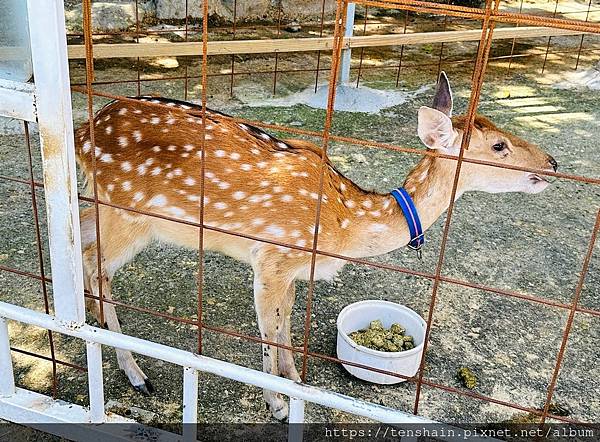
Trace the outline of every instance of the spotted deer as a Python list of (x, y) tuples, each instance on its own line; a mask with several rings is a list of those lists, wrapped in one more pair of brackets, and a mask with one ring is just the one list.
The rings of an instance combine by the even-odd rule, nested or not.
[[(154, 97), (139, 97), (135, 100), (115, 100), (100, 110), (94, 118), (95, 147), (91, 145), (89, 124), (83, 124), (75, 134), (78, 161), (89, 183), (93, 180), (92, 154), (95, 158), (98, 197), (110, 203), (195, 223), (199, 222), (201, 169), (204, 160), (204, 221), (206, 225), (263, 238), (298, 247), (311, 247), (316, 230), (315, 223), (321, 168), (321, 148), (302, 140), (282, 140), (250, 125), (236, 122), (220, 113), (208, 110), (206, 114), (204, 155), (201, 147), (202, 125), (201, 108), (190, 103)], [(336, 254), (359, 258), (383, 254), (404, 246), (411, 240), (406, 218), (391, 195), (364, 190), (337, 171), (326, 157), (317, 249)], [(227, 255), (251, 265), (254, 275), (254, 299), (261, 338), (291, 347), (290, 316), (295, 297), (295, 281), (309, 279), (311, 267), (311, 252), (205, 230), (204, 247)], [(199, 245), (198, 227), (102, 205), (98, 207), (103, 275), (98, 275), (94, 208), (84, 209), (81, 214), (85, 285), (96, 296), (102, 280), (103, 297), (111, 298), (110, 284), (115, 272), (154, 240), (194, 249)], [(465, 157), (538, 170), (557, 170), (557, 161), (536, 146), (500, 128), (478, 115)], [(403, 186), (413, 200), (425, 231), (449, 206), (456, 167), (456, 160), (427, 154), (409, 173)], [(452, 156), (458, 155), (467, 120), (464, 116), (452, 117), (452, 94), (446, 75), (441, 74), (432, 106), (418, 109), (418, 136), (427, 148)], [(458, 183), (456, 199), (467, 191), (538, 193), (550, 183), (540, 174), (464, 162)], [(300, 381), (291, 351), (263, 344), (263, 370), (272, 374)], [(144, 393), (152, 393), (152, 386), (129, 352), (117, 350), (118, 362), (135, 388)], [(343, 260), (317, 255), (314, 279), (331, 279), (346, 264)], [(265, 390), (264, 398), (278, 420), (287, 417), (287, 404), (279, 394)], [(114, 331), (121, 331), (113, 304), (104, 304), (105, 326)], [(87, 306), (98, 316), (98, 305), (92, 300)]]

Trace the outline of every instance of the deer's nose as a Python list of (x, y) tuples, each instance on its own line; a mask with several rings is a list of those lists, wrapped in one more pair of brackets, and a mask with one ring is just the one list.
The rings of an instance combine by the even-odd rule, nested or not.
[(557, 171), (558, 165), (557, 161), (551, 156), (549, 156), (548, 159), (549, 164), (553, 167), (554, 171)]

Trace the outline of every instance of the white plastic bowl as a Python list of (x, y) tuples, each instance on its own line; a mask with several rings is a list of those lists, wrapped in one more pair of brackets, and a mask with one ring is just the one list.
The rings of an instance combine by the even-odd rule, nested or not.
[[(422, 358), (426, 327), (425, 321), (414, 311), (402, 305), (391, 302), (379, 300), (367, 300), (354, 303), (347, 306), (339, 313), (337, 320), (337, 354), (339, 359), (400, 374), (409, 377), (414, 376), (418, 370)], [(377, 319), (381, 320), (385, 328), (389, 328), (393, 323), (398, 323), (406, 330), (406, 334), (413, 336), (415, 348), (400, 352), (384, 352), (371, 349), (357, 344), (347, 335), (358, 330), (368, 328), (370, 322)], [(351, 374), (363, 380), (380, 384), (393, 384), (405, 381), (405, 379), (372, 371), (349, 365), (343, 364), (344, 368)]]

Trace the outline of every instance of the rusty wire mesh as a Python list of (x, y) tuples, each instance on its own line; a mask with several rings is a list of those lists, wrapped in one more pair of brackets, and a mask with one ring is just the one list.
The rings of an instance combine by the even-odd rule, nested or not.
[[(315, 233), (310, 248), (204, 225), (204, 205), (198, 205), (199, 223), (118, 205), (100, 200), (97, 193), (95, 155), (92, 156), (94, 175), (92, 197), (80, 195), (80, 201), (93, 204), (96, 212), (96, 231), (99, 256), (102, 250), (99, 223), (99, 206), (106, 206), (197, 227), (199, 243), (197, 310), (197, 319), (186, 318), (103, 297), (101, 283), (98, 297), (86, 291), (85, 297), (99, 301), (101, 318), (104, 302), (142, 313), (197, 327), (197, 352), (202, 353), (202, 331), (206, 330), (290, 350), (302, 356), (301, 378), (306, 381), (309, 359), (313, 358), (355, 366), (402, 378), (417, 385), (412, 412), (418, 413), (423, 386), (478, 400), (497, 404), (537, 415), (541, 424), (549, 418), (564, 422), (583, 423), (575, 419), (550, 413), (550, 407), (576, 312), (600, 317), (599, 311), (578, 304), (600, 228), (600, 209), (596, 215), (594, 226), (588, 237), (588, 245), (571, 302), (567, 303), (546, 299), (540, 296), (485, 285), (445, 275), (443, 267), (461, 167), (466, 162), (530, 172), (600, 186), (600, 178), (560, 172), (552, 172), (466, 158), (463, 154), (471, 136), (487, 65), (490, 60), (508, 59), (508, 71), (515, 57), (532, 57), (532, 54), (516, 54), (517, 38), (513, 39), (509, 55), (491, 57), (492, 36), (497, 23), (543, 26), (600, 34), (600, 24), (588, 22), (592, 4), (590, 0), (580, 19), (556, 18), (558, 0), (553, 14), (547, 17), (521, 13), (522, 3), (518, 13), (502, 11), (500, 1), (487, 0), (484, 8), (472, 8), (415, 0), (366, 0), (354, 2), (364, 7), (364, 22), (356, 25), (366, 34), (369, 8), (392, 8), (403, 12), (400, 22), (405, 34), (411, 14), (427, 13), (444, 16), (443, 29), (456, 18), (473, 20), (480, 23), (481, 34), (475, 59), (451, 59), (454, 64), (473, 63), (472, 85), (467, 114), (468, 125), (463, 137), (460, 153), (457, 157), (368, 140), (332, 134), (332, 125), (347, 1), (337, 0), (336, 16), (332, 24), (326, 25), (324, 1), (317, 27), (319, 37), (327, 31), (333, 36), (334, 44), (329, 66), (324, 67), (322, 52), (318, 52), (315, 68), (291, 69), (278, 68), (279, 54), (275, 54), (274, 70), (236, 71), (236, 58), (231, 56), (230, 73), (209, 73), (207, 47), (209, 38), (208, 3), (202, 2), (202, 21), (190, 28), (187, 0), (185, 26), (181, 29), (185, 41), (189, 41), (191, 28), (196, 33), (201, 31), (202, 51), (200, 72), (189, 72), (186, 65), (183, 76), (163, 77), (161, 81), (184, 79), (184, 98), (188, 99), (188, 82), (199, 79), (201, 84), (202, 126), (201, 148), (204, 155), (208, 77), (230, 76), (229, 90), (233, 95), (236, 75), (272, 75), (275, 94), (279, 75), (297, 72), (314, 72), (316, 89), (322, 72), (329, 72), (329, 94), (323, 130), (316, 131), (227, 116), (234, 121), (282, 132), (319, 138), (322, 143), (321, 170), (315, 220)], [(456, 160), (456, 172), (435, 272), (417, 271), (396, 265), (335, 254), (319, 249), (318, 237), (327, 147), (333, 141), (410, 154), (434, 156)], [(425, 376), (425, 364), (439, 287), (442, 282), (480, 290), (568, 311), (568, 316), (548, 386), (544, 408), (536, 409), (432, 381)], [(428, 312), (424, 353), (418, 373), (410, 378), (397, 373), (366, 366), (313, 351), (309, 347), (314, 289), (314, 276), (317, 256), (326, 256), (385, 270), (421, 277), (433, 282)], [(204, 284), (203, 235), (204, 229), (311, 253), (311, 267), (306, 306), (306, 317), (302, 347), (292, 347), (204, 322), (202, 309)], [(98, 97), (111, 99), (132, 100), (128, 97), (99, 90), (97, 86), (134, 83), (139, 95), (144, 81), (158, 81), (154, 78), (142, 78), (139, 57), (137, 61), (137, 78), (105, 81), (94, 79), (93, 36), (129, 36), (138, 39), (141, 34), (161, 34), (160, 30), (150, 32), (142, 30), (138, 18), (135, 32), (93, 33), (91, 25), (91, 0), (83, 0), (83, 33), (68, 34), (69, 38), (82, 38), (86, 48), (85, 69), (85, 82), (74, 81), (72, 90), (86, 96), (91, 142), (94, 146), (94, 99)], [(29, 186), (34, 213), (40, 274), (0, 265), (0, 270), (35, 279), (41, 283), (45, 311), (50, 312), (47, 285), (53, 281), (45, 275), (39, 221), (36, 200), (36, 189), (43, 189), (43, 183), (34, 180), (29, 130), (25, 122), (29, 171), (28, 179), (0, 175), (0, 179)], [(436, 62), (408, 65), (403, 63), (404, 45), (400, 51), (400, 57), (394, 66), (365, 66), (363, 62), (368, 51), (361, 49), (358, 61), (352, 69), (356, 71), (356, 86), (360, 84), (362, 76), (368, 69), (391, 70), (398, 86), (402, 68), (433, 66), (436, 77), (445, 65), (444, 46), (442, 42)], [(14, 351), (51, 361), (53, 366), (53, 395), (57, 398), (58, 384), (56, 369), (58, 363), (81, 371), (86, 368), (56, 358), (52, 333), (48, 331), (50, 356), (41, 355), (16, 347)], [(581, 34), (574, 67), (578, 68), (582, 52), (598, 50), (584, 47), (585, 34)], [(548, 38), (545, 52), (533, 56), (543, 56), (543, 72), (550, 54), (562, 54), (552, 51), (552, 36)], [(237, 4), (234, 0), (234, 16), (231, 39), (235, 39), (242, 26), (237, 23), (235, 12)], [(281, 6), (277, 22), (273, 27), (275, 35), (279, 37), (282, 25)], [(204, 194), (204, 160), (202, 163), (200, 202)], [(98, 274), (102, 274), (102, 260), (98, 258)], [(145, 103), (163, 108), (164, 104)]]

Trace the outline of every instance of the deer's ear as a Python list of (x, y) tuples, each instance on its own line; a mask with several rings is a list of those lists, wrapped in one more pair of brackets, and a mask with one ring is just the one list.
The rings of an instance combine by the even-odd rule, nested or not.
[(428, 148), (435, 149), (449, 149), (452, 147), (456, 134), (450, 118), (440, 111), (422, 105), (418, 112), (418, 126), (417, 130), (419, 138)]
[(446, 74), (442, 71), (439, 76), (435, 95), (433, 101), (432, 108), (437, 110), (443, 113), (448, 117), (452, 117), (453, 104), (452, 91), (450, 87), (449, 81)]

